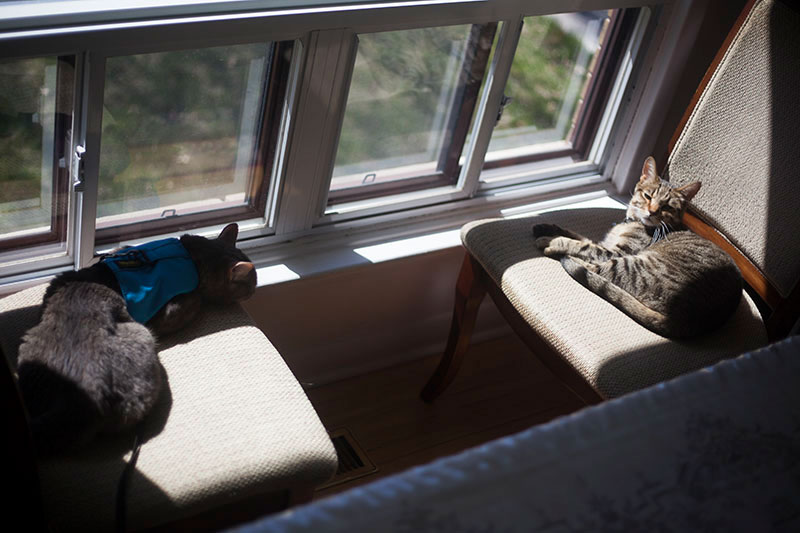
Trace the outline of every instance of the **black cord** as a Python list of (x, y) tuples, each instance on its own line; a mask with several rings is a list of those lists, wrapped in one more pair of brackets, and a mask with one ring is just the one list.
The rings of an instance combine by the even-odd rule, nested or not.
[(131, 458), (125, 467), (120, 477), (117, 488), (116, 495), (115, 526), (116, 533), (124, 533), (126, 529), (126, 497), (131, 475), (134, 470), (138, 458), (141, 445), (139, 431), (134, 435), (134, 440)]

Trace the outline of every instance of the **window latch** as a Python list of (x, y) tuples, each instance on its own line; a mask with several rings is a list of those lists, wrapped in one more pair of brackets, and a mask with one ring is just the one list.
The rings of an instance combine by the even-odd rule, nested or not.
[(501, 119), (503, 112), (507, 105), (509, 105), (513, 99), (512, 97), (503, 94), (498, 111), (496, 121), (498, 124)]
[(73, 162), (73, 190), (77, 192), (84, 192), (84, 182), (85, 162), (84, 155), (86, 151), (85, 146), (81, 145), (77, 145), (75, 150)]

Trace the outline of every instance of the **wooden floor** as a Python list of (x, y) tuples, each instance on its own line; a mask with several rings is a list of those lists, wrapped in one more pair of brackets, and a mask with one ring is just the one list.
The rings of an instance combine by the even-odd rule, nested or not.
[(516, 336), (509, 336), (471, 346), (458, 376), (445, 393), (432, 404), (426, 404), (419, 399), (419, 392), (438, 362), (438, 354), (410, 363), (306, 391), (328, 431), (346, 428), (369, 458), (379, 469), (373, 474), (317, 491), (315, 498), (320, 498), (486, 442), (575, 411), (583, 407), (583, 403), (538, 362)]

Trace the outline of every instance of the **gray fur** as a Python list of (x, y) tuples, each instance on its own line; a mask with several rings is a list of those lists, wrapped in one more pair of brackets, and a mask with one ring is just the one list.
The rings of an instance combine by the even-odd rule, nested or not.
[(67, 449), (90, 442), (97, 433), (127, 430), (139, 423), (156, 403), (162, 386), (162, 375), (153, 336), (145, 326), (134, 321), (127, 312), (123, 298), (113, 290), (97, 283), (73, 282), (62, 287), (51, 296), (44, 308), (41, 321), (24, 335), (19, 351), (18, 371), (22, 393), (28, 407), (37, 448), (44, 453)]
[(199, 285), (195, 291), (175, 296), (145, 326), (132, 320), (111, 269), (101, 263), (79, 270), (63, 273), (52, 281), (45, 294), (41, 321), (26, 333), (19, 348), (18, 369), (19, 384), (30, 418), (34, 441), (40, 454), (49, 454), (71, 449), (87, 443), (100, 433), (125, 431), (143, 420), (158, 400), (164, 381), (157, 354), (155, 338), (182, 329), (200, 314), (205, 303), (224, 304), (250, 297), (256, 288), (256, 270), (246, 255), (235, 247), (238, 231), (237, 224), (228, 224), (216, 240), (187, 234), (180, 239), (198, 269)]
[(601, 242), (597, 243), (552, 224), (538, 224), (533, 229), (536, 245), (548, 256), (561, 259), (562, 266), (573, 278), (617, 307), (644, 326), (665, 337), (682, 338), (698, 336), (718, 328), (735, 312), (741, 298), (742, 286), (741, 274), (732, 259), (718, 246), (682, 227), (681, 219), (689, 201), (700, 188), (699, 181), (680, 188), (673, 188), (657, 176), (653, 159), (648, 158), (627, 211), (628, 219), (612, 227)]

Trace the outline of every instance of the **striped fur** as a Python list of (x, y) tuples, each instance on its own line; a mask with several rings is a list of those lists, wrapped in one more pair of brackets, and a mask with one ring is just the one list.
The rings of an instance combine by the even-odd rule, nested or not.
[(552, 224), (537, 224), (533, 229), (536, 245), (549, 257), (560, 258), (564, 268), (573, 278), (620, 309), (642, 325), (665, 337), (678, 338), (694, 337), (711, 331), (722, 325), (735, 311), (741, 298), (742, 286), (741, 274), (732, 259), (716, 245), (684, 228), (680, 220), (690, 200), (700, 188), (699, 181), (675, 189), (657, 175), (654, 160), (650, 157), (646, 161), (627, 211), (627, 219), (611, 228), (599, 244)]

